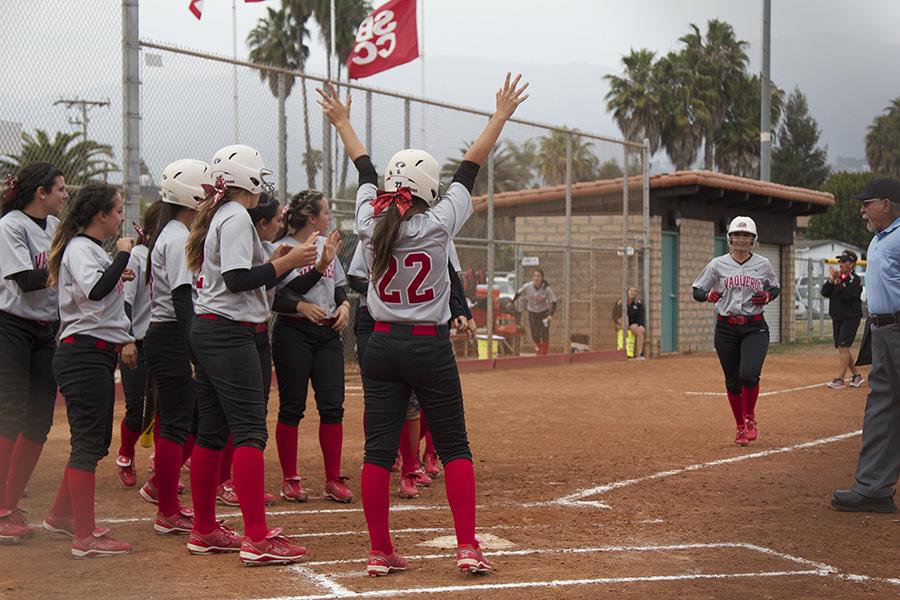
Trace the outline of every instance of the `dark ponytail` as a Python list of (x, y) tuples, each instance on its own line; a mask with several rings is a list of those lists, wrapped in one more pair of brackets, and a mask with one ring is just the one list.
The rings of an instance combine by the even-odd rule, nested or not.
[(168, 222), (175, 218), (181, 210), (191, 210), (191, 209), (171, 204), (166, 203), (161, 200), (157, 200), (147, 208), (142, 218), (143, 228), (146, 238), (137, 243), (145, 244), (148, 249), (146, 266), (145, 281), (150, 282), (150, 258), (154, 246), (162, 230)]
[(228, 187), (223, 196), (217, 200), (215, 190), (210, 191), (203, 202), (189, 234), (187, 244), (187, 258), (188, 268), (198, 274), (204, 261), (204, 247), (207, 234), (213, 217), (222, 206), (246, 190), (235, 187)]
[(99, 213), (110, 213), (115, 206), (115, 197), (118, 192), (115, 187), (104, 183), (89, 183), (82, 187), (71, 204), (65, 217), (61, 222), (54, 235), (49, 255), (49, 266), (48, 287), (55, 287), (58, 282), (59, 272), (64, 252), (69, 242), (91, 222), (95, 215)]
[(396, 240), (403, 219), (396, 204), (391, 204), (382, 214), (379, 218), (374, 231), (372, 240), (374, 257), (371, 272), (371, 281), (378, 281), (388, 269)]
[(276, 215), (280, 206), (280, 202), (266, 193), (262, 193), (256, 206), (248, 210), (252, 223), (255, 226), (262, 221), (271, 221)]
[(43, 188), (49, 191), (57, 177), (64, 176), (63, 172), (53, 165), (45, 162), (31, 162), (20, 168), (14, 178), (9, 180), (7, 191), (2, 197), (3, 205), (2, 211), (4, 215), (13, 210), (22, 210), (32, 202), (39, 188)]
[(304, 190), (293, 196), (287, 206), (284, 218), (286, 229), (286, 233), (291, 234), (303, 228), (311, 217), (319, 215), (323, 207), (321, 201), (325, 199), (325, 195), (319, 191), (313, 190)]

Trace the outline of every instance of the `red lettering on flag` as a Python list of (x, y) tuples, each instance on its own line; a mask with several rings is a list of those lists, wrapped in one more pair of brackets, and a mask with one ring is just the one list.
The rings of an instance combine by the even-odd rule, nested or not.
[(392, 0), (374, 11), (360, 24), (356, 36), (356, 43), (346, 61), (349, 78), (356, 79), (367, 77), (413, 60), (419, 56), (416, 8), (417, 0)]

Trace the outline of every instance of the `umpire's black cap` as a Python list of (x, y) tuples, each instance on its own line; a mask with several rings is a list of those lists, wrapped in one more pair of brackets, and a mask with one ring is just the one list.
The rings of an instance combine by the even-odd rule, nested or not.
[(855, 195), (856, 199), (862, 201), (877, 199), (888, 199), (894, 202), (900, 203), (900, 181), (892, 178), (881, 178), (870, 181), (862, 193)]

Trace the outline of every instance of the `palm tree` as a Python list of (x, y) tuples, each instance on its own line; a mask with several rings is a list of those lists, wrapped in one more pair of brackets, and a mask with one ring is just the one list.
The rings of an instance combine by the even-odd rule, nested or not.
[[(527, 146), (528, 142), (522, 145), (518, 145), (513, 142), (506, 141), (495, 146), (491, 153), (493, 160), (493, 191), (497, 193), (525, 189), (531, 187), (534, 179), (534, 163), (528, 160)], [(450, 158), (441, 166), (441, 180), (449, 181), (462, 163), (462, 158)], [(473, 188), (473, 195), (482, 195), (487, 193), (488, 168), (486, 164), (480, 169)], [(464, 154), (472, 142), (467, 142), (460, 149), (460, 157)]]
[(654, 69), (654, 53), (646, 48), (629, 53), (621, 59), (626, 68), (622, 77), (611, 75), (604, 76), (611, 86), (606, 96), (607, 110), (611, 111), (624, 137), (628, 140), (641, 143), (645, 137), (650, 141), (650, 155), (657, 153), (661, 145), (660, 132), (661, 110), (660, 101)]
[(894, 99), (881, 115), (875, 118), (869, 127), (866, 136), (866, 156), (871, 170), (880, 174), (900, 178), (900, 97)]
[[(729, 107), (724, 119), (715, 135), (716, 159), (717, 166), (722, 172), (743, 177), (758, 178), (759, 174), (760, 137), (759, 116), (761, 110), (760, 87), (760, 77), (756, 75), (749, 76), (745, 74), (739, 83), (734, 101)], [(784, 103), (784, 91), (772, 84), (771, 107), (770, 119), (774, 127), (780, 121)]]
[(52, 141), (46, 131), (37, 128), (33, 135), (23, 132), (21, 152), (17, 155), (6, 154), (0, 161), (0, 172), (15, 173), (22, 165), (40, 161), (52, 163), (64, 173), (67, 184), (82, 185), (98, 177), (106, 178), (109, 173), (118, 171), (118, 167), (110, 161), (114, 156), (111, 146), (94, 141), (81, 139), (83, 134), (79, 132), (66, 133), (57, 131)]
[[(369, 0), (334, 0), (335, 6), (335, 51), (341, 60), (346, 59), (355, 44), (356, 29), (371, 11), (371, 4)], [(330, 8), (331, 0), (310, 0), (307, 4), (310, 8), (311, 15), (315, 20), (320, 30), (328, 61), (327, 73), (331, 80), (331, 64), (332, 60), (331, 47)], [(339, 60), (336, 80), (340, 80), (342, 64)]]
[[(566, 142), (568, 133), (564, 131), (554, 131), (540, 139), (538, 157), (539, 173), (544, 185), (559, 185), (565, 183), (566, 165)], [(576, 134), (572, 140), (572, 154), (571, 179), (573, 183), (596, 179), (599, 166), (599, 160), (592, 147), (590, 142), (584, 141), (582, 137)]]
[[(299, 67), (300, 72), (305, 69), (305, 62), (309, 53), (309, 48), (305, 45), (304, 40), (309, 38), (309, 32), (306, 28), (306, 24), (312, 14), (312, 9), (309, 0), (283, 0), (284, 7), (291, 16), (295, 32), (296, 44), (302, 57)], [(318, 171), (321, 166), (321, 151), (312, 149), (309, 125), (308, 95), (305, 77), (301, 76), (302, 98), (304, 121), (304, 137), (305, 149), (303, 161), (307, 176), (307, 186), (310, 190), (316, 187), (315, 181)]]
[(715, 147), (716, 133), (724, 121), (730, 105), (736, 101), (746, 70), (748, 59), (745, 49), (748, 42), (737, 40), (732, 26), (725, 22), (714, 19), (708, 21), (705, 39), (696, 25), (690, 24), (691, 32), (679, 39), (685, 44), (683, 51), (688, 62), (695, 74), (694, 81), (694, 93), (702, 100), (706, 109), (703, 121), (704, 131), (704, 169), (713, 170), (716, 164)]
[(660, 105), (661, 109), (660, 137), (662, 146), (677, 170), (688, 169), (695, 161), (703, 140), (704, 123), (708, 117), (706, 105), (695, 91), (698, 86), (697, 75), (688, 62), (684, 53), (670, 52), (656, 63), (656, 76), (659, 82)]

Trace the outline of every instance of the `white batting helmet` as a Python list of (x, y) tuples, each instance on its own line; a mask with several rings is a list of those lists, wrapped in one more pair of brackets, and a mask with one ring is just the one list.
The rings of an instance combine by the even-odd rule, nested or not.
[(433, 206), (439, 198), (440, 186), (438, 162), (427, 152), (416, 149), (406, 149), (398, 152), (389, 160), (385, 174), (384, 185), (386, 191), (394, 191), (402, 187), (409, 187), (413, 195), (418, 197), (425, 201), (429, 206)]
[(733, 219), (729, 225), (727, 234), (730, 235), (737, 232), (751, 233), (756, 239), (757, 235), (757, 230), (756, 225), (752, 218), (744, 216), (738, 216)]
[(203, 184), (212, 184), (209, 166), (204, 162), (192, 159), (181, 159), (171, 163), (163, 169), (160, 195), (163, 202), (198, 210), (199, 204), (205, 198), (206, 193), (203, 189)]
[(264, 191), (271, 191), (274, 186), (265, 179), (272, 175), (272, 171), (266, 168), (258, 151), (250, 146), (239, 144), (223, 147), (214, 154), (211, 163), (211, 178), (214, 182), (220, 175), (224, 178), (226, 185), (243, 189), (253, 194), (258, 194)]

